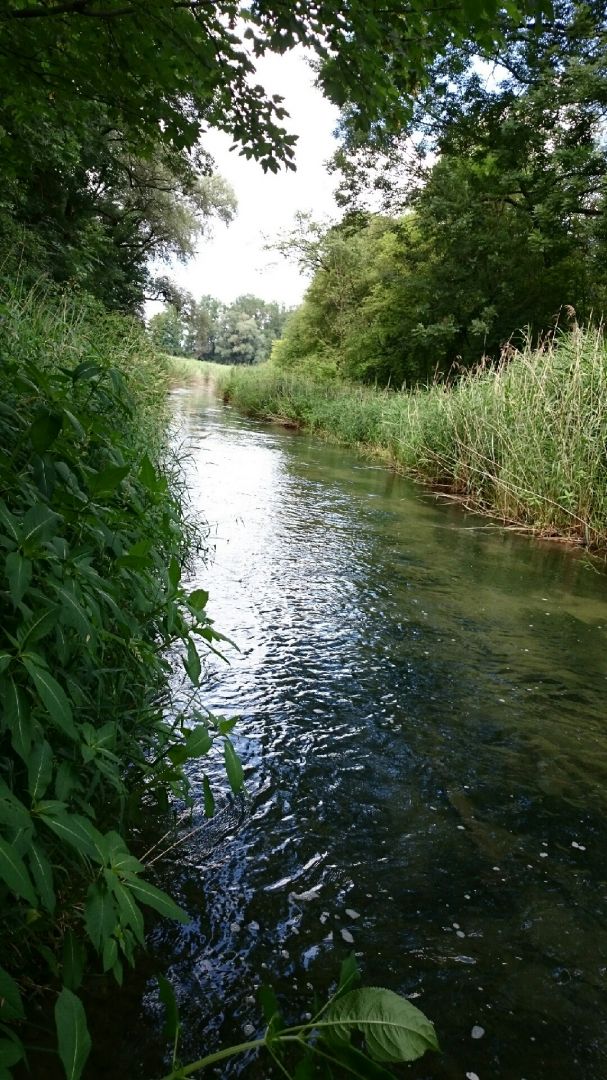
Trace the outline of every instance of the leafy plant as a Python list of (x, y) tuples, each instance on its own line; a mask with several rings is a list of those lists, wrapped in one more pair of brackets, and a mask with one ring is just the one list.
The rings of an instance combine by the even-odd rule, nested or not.
[[(189, 680), (197, 687), (203, 670), (198, 647), (215, 649), (223, 640), (206, 613), (207, 593), (201, 588), (188, 593), (180, 578), (187, 531), (178, 499), (169, 487), (163, 437), (166, 377), (142, 330), (127, 320), (107, 317), (98, 307), (59, 303), (50, 296), (5, 296), (0, 334), (3, 358), (3, 399), (0, 408), (0, 590), (4, 614), (0, 642), (0, 904), (3, 966), (0, 970), (0, 1076), (26, 1054), (14, 1028), (27, 1014), (23, 982), (42, 983), (58, 992), (55, 1013), (59, 1053), (69, 1080), (79, 1078), (90, 1046), (83, 1007), (77, 995), (85, 974), (93, 965), (122, 982), (124, 963), (131, 964), (144, 938), (144, 909), (187, 922), (187, 913), (145, 877), (145, 867), (129, 848), (128, 820), (140, 806), (167, 806), (170, 792), (187, 798), (186, 760), (208, 754), (217, 740), (224, 743), (227, 772), (234, 791), (242, 787), (243, 773), (229, 738), (231, 722), (197, 714), (193, 728), (183, 712), (167, 714), (170, 656), (180, 651)], [(204, 803), (212, 813), (210, 787)]]
[[(355, 958), (352, 954), (343, 962), (336, 991), (311, 1019), (303, 1023), (287, 1026), (282, 1018), (277, 1000), (271, 988), (262, 987), (259, 996), (266, 1025), (263, 1036), (215, 1052), (188, 1064), (180, 1064), (178, 1060), (180, 1025), (177, 1001), (170, 985), (163, 977), (159, 981), (160, 997), (166, 1011), (165, 1033), (172, 1043), (172, 1070), (162, 1080), (182, 1080), (220, 1062), (241, 1054), (265, 1050), (286, 1077), (305, 1080), (320, 1076), (328, 1080), (335, 1076), (335, 1067), (343, 1074), (367, 1080), (389, 1080), (394, 1075), (384, 1066), (415, 1061), (427, 1051), (440, 1049), (433, 1024), (405, 998), (387, 989), (370, 987), (352, 988), (360, 978)], [(356, 1044), (362, 1040), (362, 1049)]]

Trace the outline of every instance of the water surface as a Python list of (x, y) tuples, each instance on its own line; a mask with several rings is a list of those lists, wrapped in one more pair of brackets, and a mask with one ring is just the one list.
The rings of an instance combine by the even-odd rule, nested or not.
[[(213, 560), (194, 567), (191, 584), (211, 589), (210, 614), (242, 650), (210, 665), (202, 701), (216, 713), (241, 716), (235, 741), (246, 767), (247, 798), (230, 800), (219, 760), (210, 764), (220, 812), (206, 825), (200, 810), (200, 771), (193, 770), (196, 831), (163, 862), (163, 879), (193, 915), (190, 927), (159, 927), (152, 936), (152, 962), (173, 980), (181, 1002), (185, 1057), (196, 1056), (261, 1031), (254, 991), (261, 978), (273, 984), (293, 1021), (311, 1008), (312, 987), (324, 994), (345, 955), (354, 947), (367, 983), (384, 985), (410, 996), (437, 1025), (443, 1051), (402, 1072), (410, 1077), (540, 1080), (607, 1076), (607, 1022), (602, 1001), (607, 955), (607, 737), (605, 725), (607, 580), (578, 555), (493, 528), (370, 462), (307, 437), (257, 425), (189, 393), (174, 397), (195, 513), (209, 522)], [(130, 1077), (162, 1073), (157, 996), (150, 980), (136, 1016), (115, 1020), (116, 1058), (127, 1062)], [(274, 1077), (268, 1059), (223, 1065), (216, 1076)]]

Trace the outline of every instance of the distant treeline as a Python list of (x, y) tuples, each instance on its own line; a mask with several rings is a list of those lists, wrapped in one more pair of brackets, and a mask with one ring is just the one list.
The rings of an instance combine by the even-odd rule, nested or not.
[(273, 342), (281, 336), (290, 310), (275, 302), (267, 302), (251, 294), (239, 296), (230, 304), (224, 304), (207, 294), (196, 300), (188, 294), (180, 296), (178, 303), (167, 305), (150, 319), (149, 330), (153, 342), (162, 352), (175, 356), (184, 356), (224, 364), (252, 364), (262, 362), (269, 357)]

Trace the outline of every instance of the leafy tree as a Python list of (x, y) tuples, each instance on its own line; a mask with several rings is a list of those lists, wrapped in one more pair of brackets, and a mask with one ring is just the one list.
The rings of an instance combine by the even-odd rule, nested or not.
[(163, 311), (157, 313), (150, 319), (149, 328), (150, 336), (155, 346), (161, 351), (170, 355), (181, 355), (184, 351), (185, 326), (183, 318), (174, 306), (168, 304)]
[(232, 0), (189, 0), (43, 0), (4, 0), (0, 13), (0, 245), (4, 257), (21, 247), (25, 256), (13, 255), (13, 265), (91, 290), (111, 307), (136, 308), (154, 285), (145, 266), (148, 256), (185, 255), (191, 250), (193, 218), (230, 211), (230, 197), (199, 177), (213, 168), (202, 147), (203, 134), (211, 125), (227, 132), (244, 155), (258, 159), (264, 169), (292, 168), (295, 138), (283, 125), (286, 114), (280, 97), (268, 95), (254, 79), (254, 59), (269, 51), (283, 53), (302, 43), (318, 54), (318, 80), (328, 96), (344, 108), (344, 127), (358, 137), (369, 129), (397, 132), (412, 109), (413, 95), (426, 80), (426, 68), (452, 41), (463, 42), (469, 32), (489, 49), (495, 38), (492, 0), (428, 10), (414, 7), (405, 12), (397, 0), (371, 6), (359, 0), (347, 4), (301, 0), (295, 5), (257, 0), (243, 8)]

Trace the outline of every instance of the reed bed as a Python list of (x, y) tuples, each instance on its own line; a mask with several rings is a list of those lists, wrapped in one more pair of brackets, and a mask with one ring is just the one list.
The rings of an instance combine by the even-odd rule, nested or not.
[(593, 549), (607, 550), (607, 347), (602, 329), (574, 329), (565, 335), (552, 337), (537, 348), (506, 349), (498, 365), (464, 373), (454, 383), (440, 383), (406, 392), (380, 390), (338, 382), (324, 383), (293, 373), (282, 372), (268, 364), (252, 369), (233, 368), (220, 379), (224, 397), (247, 414), (305, 428), (347, 445), (354, 445), (384, 456), (401, 471), (461, 498), (471, 508), (543, 535), (581, 543)]

